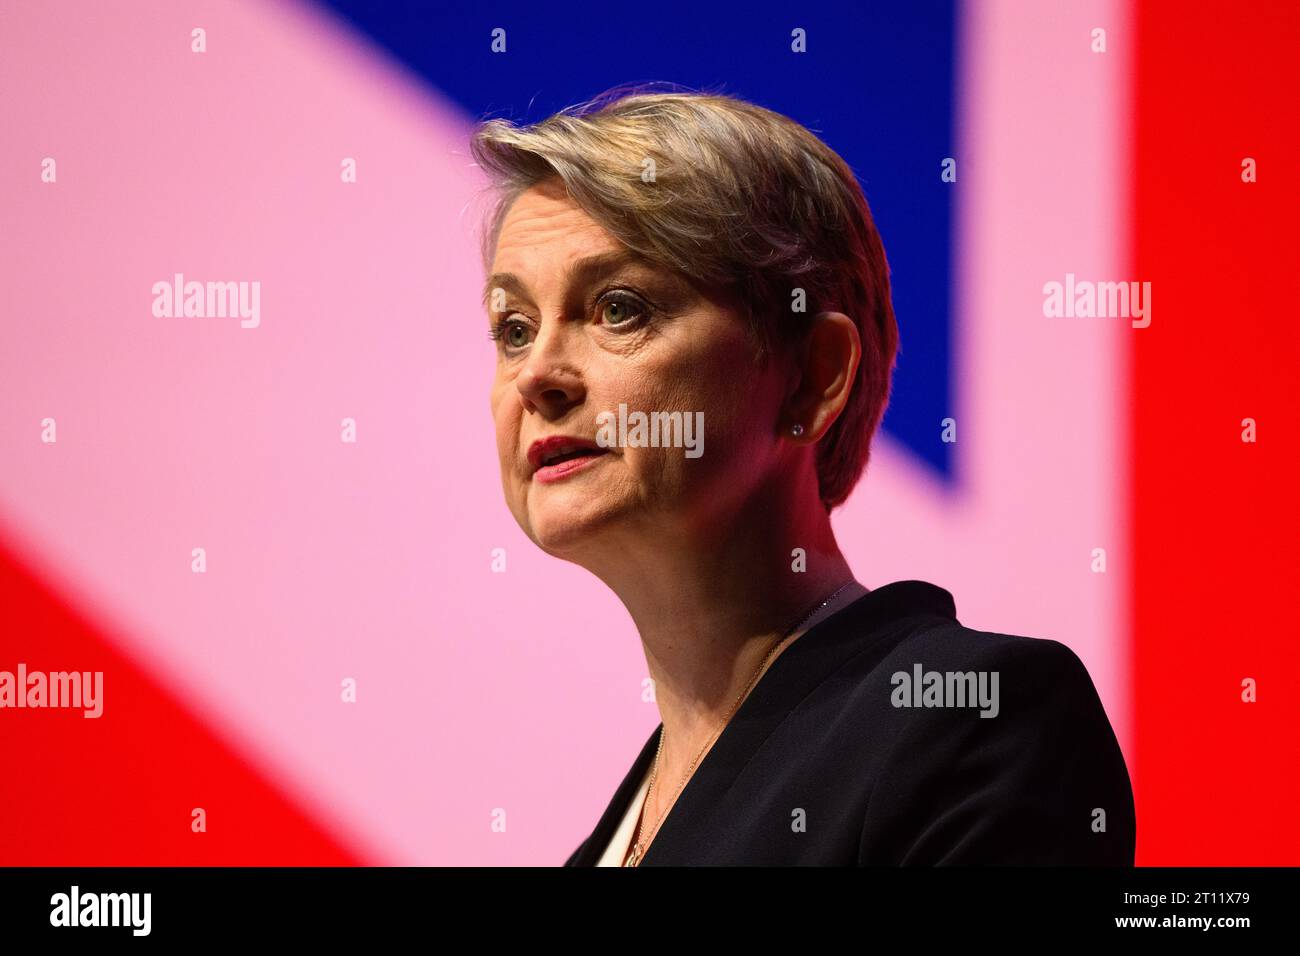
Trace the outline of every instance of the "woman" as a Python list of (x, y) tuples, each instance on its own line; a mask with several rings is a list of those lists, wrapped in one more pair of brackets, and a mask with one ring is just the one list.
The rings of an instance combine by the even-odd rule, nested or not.
[(485, 301), (497, 362), (491, 396), (505, 500), (522, 529), (544, 552), (589, 569), (619, 596), (639, 630), (661, 718), (592, 834), (571, 855), (566, 865), (1066, 863), (1133, 863), (1133, 798), (1124, 761), (1088, 674), (1074, 653), (1058, 642), (972, 631), (959, 624), (950, 593), (930, 583), (904, 580), (870, 590), (855, 579), (836, 542), (829, 518), (860, 478), (888, 399), (898, 339), (884, 251), (860, 187), (843, 160), (800, 124), (756, 106), (717, 94), (616, 92), (527, 128), (490, 120), (476, 131), (472, 150), (500, 193), (484, 237)]

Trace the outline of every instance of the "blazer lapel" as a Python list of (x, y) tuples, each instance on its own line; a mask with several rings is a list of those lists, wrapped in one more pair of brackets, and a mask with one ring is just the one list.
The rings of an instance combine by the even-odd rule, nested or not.
[[(709, 816), (717, 811), (732, 783), (770, 735), (801, 701), (848, 659), (884, 635), (889, 625), (916, 614), (935, 614), (956, 620), (952, 594), (926, 581), (898, 581), (871, 591), (816, 625), (787, 648), (772, 663), (705, 756), (668, 813), (639, 865), (690, 865), (693, 845), (709, 830)], [(593, 866), (599, 861), (655, 756), (663, 723), (653, 731), (604, 812), (594, 831), (569, 859), (567, 866)]]
[[(758, 749), (795, 707), (844, 663), (890, 630), (888, 626), (915, 614), (936, 614), (955, 619), (955, 609), (950, 592), (923, 581), (900, 581), (877, 588), (814, 626), (785, 650), (770, 665), (698, 766), (665, 818), (639, 865), (687, 865), (698, 856), (698, 840), (710, 831), (710, 816), (719, 810), (729, 788)], [(622, 810), (653, 755), (652, 744), (657, 746), (657, 730), (620, 790)], [(619, 815), (607, 811), (605, 843), (616, 826)]]

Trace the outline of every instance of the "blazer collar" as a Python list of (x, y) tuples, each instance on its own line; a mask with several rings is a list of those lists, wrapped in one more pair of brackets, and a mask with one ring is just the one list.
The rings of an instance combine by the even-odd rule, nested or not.
[[(750, 758), (795, 706), (840, 666), (893, 623), (924, 613), (957, 620), (952, 594), (940, 587), (920, 580), (905, 580), (878, 587), (813, 626), (774, 660), (706, 754), (664, 820), (640, 865), (679, 865), (688, 859), (693, 835), (707, 828), (707, 819)], [(663, 726), (661, 722), (652, 732), (590, 836), (573, 859), (572, 866), (594, 866), (603, 853), (653, 761)]]

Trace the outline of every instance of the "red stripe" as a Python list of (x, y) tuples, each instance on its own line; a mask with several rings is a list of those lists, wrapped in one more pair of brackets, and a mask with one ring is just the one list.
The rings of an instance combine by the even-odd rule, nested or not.
[[(1295, 622), (1298, 582), (1296, 361), (1300, 353), (1296, 303), (1298, 206), (1296, 108), (1300, 4), (1286, 3), (1138, 4), (1135, 44), (1135, 278), (1152, 282), (1152, 326), (1134, 331), (1133, 431), (1136, 784), (1139, 865), (1300, 864), (1300, 693), (1300, 629)], [(1258, 183), (1243, 184), (1240, 165), (1246, 156), (1258, 161)], [(1243, 445), (1241, 420), (1258, 421), (1258, 443)], [(1241, 700), (1244, 678), (1257, 681), (1258, 703)]]
[[(20, 661), (31, 671), (104, 671), (104, 715), (88, 720), (79, 709), (0, 709), (0, 757), (4, 781), (0, 789), (0, 865), (347, 865), (361, 862), (188, 713), (183, 703), (148, 678), (88, 622), (41, 584), (0, 542), (0, 670), (15, 671)], [(198, 806), (206, 811), (207, 833), (191, 832), (191, 813)]]

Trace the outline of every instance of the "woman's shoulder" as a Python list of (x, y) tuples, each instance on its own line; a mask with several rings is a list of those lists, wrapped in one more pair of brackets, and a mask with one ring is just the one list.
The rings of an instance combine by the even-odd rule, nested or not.
[(838, 741), (854, 741), (864, 764), (879, 768), (904, 757), (914, 769), (931, 760), (938, 762), (975, 747), (987, 753), (1037, 755), (1047, 763), (1070, 750), (1081, 760), (1104, 766), (1128, 783), (1120, 746), (1091, 674), (1075, 650), (1056, 639), (980, 630), (963, 625), (954, 618), (919, 616), (861, 639), (814, 698), (804, 701)]
[(931, 624), (910, 629), (880, 660), (878, 667), (891, 670), (906, 665), (922, 665), (923, 670), (941, 673), (964, 673), (970, 671), (1004, 671), (1019, 678), (1092, 684), (1090, 676), (1080, 657), (1071, 647), (1055, 639), (973, 629), (954, 621)]
[(924, 580), (897, 581), (877, 589), (840, 614), (838, 622), (831, 625), (842, 648), (839, 664), (865, 679), (893, 674), (901, 668), (911, 672), (915, 665), (941, 673), (1003, 668), (1013, 673), (1069, 682), (1091, 681), (1081, 659), (1069, 646), (1053, 638), (975, 629), (959, 622), (951, 593)]
[(1074, 650), (1058, 640), (977, 630), (958, 623), (931, 621), (915, 624), (881, 644), (872, 642), (848, 662), (837, 684), (848, 693), (833, 705), (840, 738), (860, 740), (862, 766), (869, 768), (867, 810), (862, 837), (864, 858), (909, 862), (1084, 862), (1132, 864), (1135, 823), (1131, 784), (1121, 749), (1089, 671)]
[(883, 681), (898, 687), (918, 684), (922, 687), (936, 687), (940, 679), (955, 686), (969, 682), (967, 675), (984, 676), (989, 683), (996, 676), (1000, 689), (1008, 679), (1023, 685), (1022, 690), (1067, 686), (1079, 691), (1090, 690), (1095, 694), (1095, 685), (1081, 658), (1072, 648), (1056, 639), (974, 629), (952, 618), (934, 615), (919, 615), (907, 619), (898, 626), (866, 636), (843, 663), (842, 686), (850, 686), (854, 683), (875, 685)]
[[(1028, 721), (1041, 728), (1049, 714), (1069, 712), (1110, 729), (1092, 677), (1079, 655), (1070, 646), (1052, 638), (984, 630), (963, 625), (956, 617), (949, 593), (928, 583), (910, 581), (888, 586), (844, 614), (822, 641), (823, 658), (810, 646), (806, 659), (814, 661), (812, 680), (821, 684), (805, 703), (815, 702), (821, 717), (845, 725), (859, 724), (874, 729), (870, 740), (878, 743), (881, 729), (927, 719), (931, 725), (963, 721), (975, 711), (983, 724)], [(798, 693), (812, 688), (794, 687)]]

